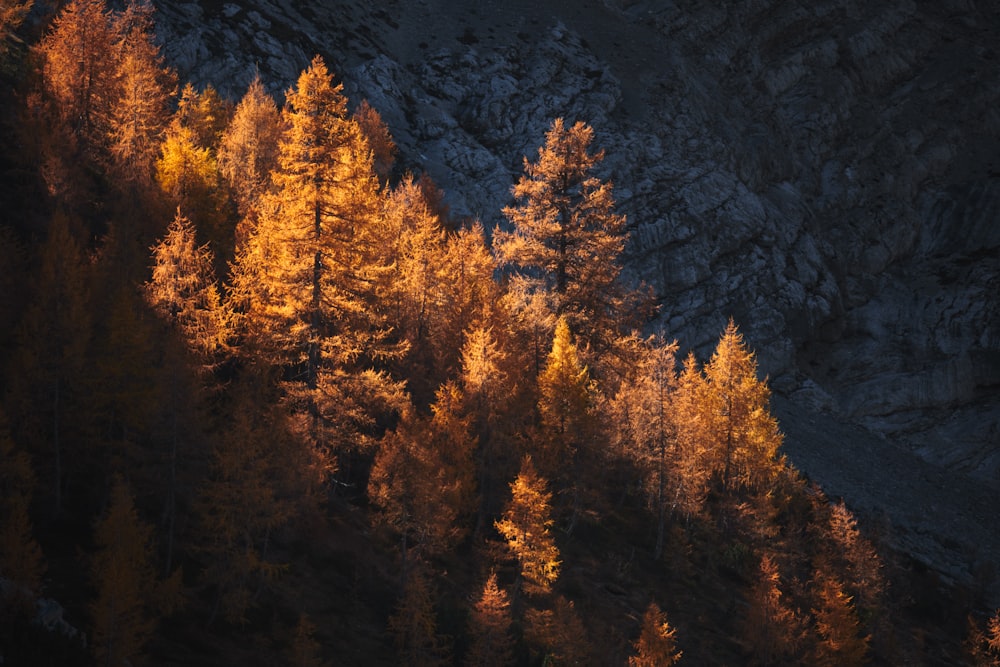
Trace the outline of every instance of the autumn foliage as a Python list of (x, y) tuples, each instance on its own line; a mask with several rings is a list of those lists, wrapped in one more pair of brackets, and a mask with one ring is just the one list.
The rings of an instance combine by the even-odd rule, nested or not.
[[(658, 329), (646, 289), (621, 278), (628, 229), (601, 168), (600, 132), (583, 122), (554, 119), (514, 182), (502, 226), (450, 214), (449, 196), (427, 176), (400, 172), (410, 164), (372, 103), (352, 101), (324, 58), (315, 56), (277, 104), (258, 74), (235, 104), (210, 86), (181, 85), (159, 53), (150, 4), (71, 0), (56, 13), (28, 54), (4, 47), (0, 60), (21, 69), (0, 130), (20, 154), (8, 156), (31, 194), (11, 194), (27, 217), (0, 223), (0, 316), (11, 323), (0, 334), (0, 659), (27, 664), (172, 664), (209, 645), (216, 664), (676, 664), (899, 663), (891, 564), (858, 515), (806, 483), (783, 457), (781, 433), (754, 352), (734, 321), (720, 321), (718, 346), (706, 361)], [(55, 643), (30, 618), (35, 602), (50, 594), (64, 599), (67, 616), (88, 638)], [(996, 619), (969, 635), (968, 654), (995, 665)], [(0, 35), (18, 29), (26, 6), (7, 2), (0, 14)]]

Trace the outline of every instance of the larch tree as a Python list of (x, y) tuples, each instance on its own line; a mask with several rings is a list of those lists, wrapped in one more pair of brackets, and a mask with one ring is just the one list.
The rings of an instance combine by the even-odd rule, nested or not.
[(830, 517), (829, 532), (831, 543), (826, 555), (829, 562), (839, 567), (844, 576), (847, 589), (852, 593), (856, 603), (871, 611), (878, 606), (885, 589), (885, 582), (882, 572), (881, 560), (871, 542), (863, 535), (858, 527), (856, 518), (842, 500), (830, 506)]
[[(16, 371), (12, 375), (11, 418), (20, 434), (37, 449), (36, 455), (51, 466), (51, 497), (54, 513), (60, 514), (67, 455), (65, 442), (67, 425), (83, 401), (81, 387), (85, 382), (85, 357), (92, 325), (89, 285), (90, 271), (81, 249), (71, 231), (71, 222), (65, 214), (57, 212), (54, 216), (41, 252), (39, 273), (35, 283), (37, 290), (26, 311), (18, 330), (18, 354), (13, 361)], [(76, 427), (81, 428), (86, 422), (82, 418)]]
[(524, 615), (524, 637), (528, 644), (540, 654), (541, 660), (537, 664), (547, 665), (554, 664), (595, 664), (594, 648), (590, 642), (588, 632), (575, 608), (574, 602), (561, 595), (557, 595), (547, 607), (540, 608), (528, 607)]
[(635, 655), (629, 657), (629, 667), (670, 667), (678, 662), (682, 656), (682, 651), (677, 650), (675, 634), (675, 629), (670, 627), (666, 615), (655, 602), (651, 602), (644, 613), (640, 634), (634, 645)]
[(0, 65), (4, 65), (11, 50), (10, 42), (15, 39), (14, 35), (23, 23), (34, 3), (34, 0), (4, 0), (0, 5)]
[(155, 597), (156, 581), (151, 562), (152, 529), (139, 518), (127, 485), (119, 478), (114, 484), (108, 511), (95, 528), (95, 541), (97, 548), (92, 564), (92, 578), (98, 594), (90, 608), (93, 621), (92, 648), (99, 664), (110, 666), (137, 660), (154, 627), (154, 614), (148, 602)]
[(152, 249), (153, 265), (151, 279), (145, 286), (146, 299), (159, 315), (178, 329), (191, 349), (208, 362), (225, 343), (225, 325), (213, 265), (213, 255), (208, 245), (198, 245), (194, 225), (178, 210), (165, 235)]
[(613, 422), (610, 437), (622, 456), (633, 465), (639, 473), (648, 504), (656, 517), (657, 533), (654, 555), (659, 558), (662, 552), (667, 521), (671, 508), (678, 507), (684, 481), (680, 475), (679, 455), (680, 445), (671, 408), (676, 382), (675, 359), (676, 343), (667, 344), (659, 336), (636, 341), (638, 347), (635, 368), (621, 383), (616, 394), (609, 403), (608, 410)]
[(845, 592), (841, 583), (833, 577), (816, 571), (813, 579), (815, 602), (813, 610), (816, 629), (820, 638), (815, 650), (814, 663), (821, 667), (851, 667), (865, 664), (870, 637), (862, 634), (862, 629), (851, 597)]
[(379, 214), (380, 191), (371, 167), (371, 152), (358, 126), (346, 116), (346, 97), (318, 55), (301, 75), (296, 88), (289, 90), (284, 114), (286, 130), (280, 142), (278, 167), (273, 174), (275, 191), (262, 206), (256, 228), (237, 255), (231, 294), (243, 331), (259, 357), (284, 371), (287, 403), (297, 417), (302, 435), (333, 462), (338, 451), (372, 442), (373, 411), (391, 403), (397, 410), (402, 388), (377, 367), (400, 354), (405, 347), (389, 339), (390, 332), (377, 306), (377, 285), (389, 269), (384, 258), (386, 241)]
[(91, 158), (97, 158), (106, 143), (107, 130), (111, 111), (113, 84), (115, 72), (114, 45), (116, 39), (111, 15), (104, 0), (72, 0), (61, 9), (37, 48), (41, 56), (44, 88), (56, 105), (60, 118), (79, 142), (81, 149)]
[[(255, 212), (260, 198), (269, 187), (271, 171), (277, 166), (278, 149), (282, 128), (282, 120), (276, 104), (257, 75), (240, 101), (221, 137), (217, 151), (218, 171), (229, 184), (240, 215), (245, 221), (249, 220), (252, 229)], [(237, 233), (237, 244), (241, 243), (249, 228)]]
[(782, 437), (769, 407), (770, 391), (765, 381), (758, 379), (755, 355), (748, 350), (734, 322), (730, 320), (704, 372), (707, 381), (716, 443), (716, 469), (723, 489), (730, 491), (741, 489), (757, 492), (766, 490), (780, 468), (778, 453)]
[(714, 396), (709, 393), (707, 382), (699, 367), (694, 352), (689, 352), (684, 361), (678, 376), (670, 407), (673, 423), (676, 430), (677, 446), (677, 506), (682, 515), (689, 518), (699, 513), (702, 509), (709, 489), (712, 470), (711, 458), (716, 444), (714, 440)]
[(395, 161), (397, 148), (386, 125), (378, 111), (371, 106), (367, 100), (363, 100), (352, 115), (353, 119), (357, 122), (361, 130), (366, 137), (373, 153), (373, 169), (380, 180), (384, 185), (389, 181)]
[(982, 628), (974, 616), (970, 614), (968, 618), (968, 624), (969, 628), (964, 647), (971, 664), (977, 667), (1000, 667), (1000, 608), (993, 615), (986, 620), (986, 627)]
[(295, 630), (291, 648), (290, 667), (324, 667), (329, 664), (321, 658), (321, 647), (315, 637), (316, 627), (306, 614), (301, 613)]
[(541, 419), (540, 450), (536, 452), (542, 474), (559, 481), (560, 485), (571, 491), (571, 504), (567, 532), (571, 531), (575, 525), (581, 506), (580, 490), (587, 487), (585, 462), (600, 465), (595, 459), (597, 455), (593, 446), (598, 434), (598, 425), (593, 405), (593, 389), (588, 368), (581, 362), (566, 319), (561, 317), (557, 323), (551, 350), (542, 373), (538, 377), (538, 407)]
[(122, 12), (115, 17), (113, 27), (116, 38), (115, 50), (117, 54), (113, 76), (114, 92), (109, 117), (109, 145), (118, 176), (125, 180), (143, 186), (151, 182), (160, 141), (168, 121), (168, 104), (175, 91), (176, 75), (163, 64), (163, 59), (155, 42), (152, 17), (153, 7), (147, 0), (131, 0)]
[(491, 573), (470, 612), (469, 629), (471, 640), (465, 663), (471, 667), (502, 667), (513, 664), (513, 651), (512, 620), (509, 597), (506, 592), (498, 586), (495, 571)]
[(748, 600), (749, 604), (742, 626), (743, 641), (753, 656), (756, 663), (761, 665), (786, 664), (794, 659), (799, 648), (803, 629), (801, 621), (785, 599), (780, 587), (780, 578), (777, 563), (766, 553), (761, 559), (756, 578), (751, 587)]
[(513, 293), (520, 293), (524, 309), (542, 293), (550, 297), (541, 301), (557, 316), (565, 316), (570, 326), (594, 346), (604, 349), (614, 337), (620, 318), (632, 309), (624, 307), (625, 295), (619, 284), (620, 256), (626, 240), (625, 217), (615, 213), (611, 184), (600, 180), (593, 173), (603, 157), (603, 151), (591, 152), (593, 129), (580, 121), (567, 128), (558, 117), (547, 132), (536, 162), (524, 161), (524, 174), (511, 190), (518, 203), (503, 210), (513, 227), (511, 231), (497, 230), (494, 236), (494, 247), (502, 264), (515, 270)]
[(195, 133), (196, 145), (210, 149), (214, 155), (219, 146), (223, 135), (230, 122), (233, 112), (233, 104), (221, 96), (210, 83), (201, 92), (197, 91), (191, 83), (186, 83), (181, 90), (178, 101), (176, 116), (180, 124), (191, 129)]
[(501, 519), (495, 522), (495, 527), (504, 538), (511, 553), (519, 562), (521, 569), (521, 578), (525, 593), (529, 595), (545, 595), (558, 577), (560, 568), (559, 551), (551, 532), (553, 521), (551, 517), (551, 494), (548, 490), (546, 480), (539, 475), (529, 455), (523, 459), (519, 474), (510, 485), (512, 497)]
[(416, 567), (408, 575), (404, 583), (402, 594), (393, 613), (389, 619), (389, 629), (393, 636), (400, 665), (407, 667), (441, 667), (451, 663), (447, 639), (439, 634), (432, 585), (422, 567)]
[(44, 564), (40, 547), (34, 538), (28, 509), (35, 483), (35, 478), (30, 459), (26, 452), (18, 450), (11, 439), (5, 415), (0, 410), (0, 578), (11, 582), (0, 602), (11, 604), (23, 603), (25, 611), (34, 608), (33, 597), (39, 593), (44, 571)]

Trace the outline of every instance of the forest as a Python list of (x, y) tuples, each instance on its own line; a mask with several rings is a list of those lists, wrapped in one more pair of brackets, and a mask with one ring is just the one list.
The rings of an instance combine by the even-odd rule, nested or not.
[(277, 101), (258, 76), (239, 101), (179, 80), (160, 54), (150, 4), (78, 0), (32, 8), (30, 0), (2, 0), (0, 15), (0, 208), (0, 663), (7, 665), (342, 665), (1000, 664), (1000, 613), (983, 615), (977, 591), (948, 584), (887, 545), (889, 527), (855, 513), (799, 473), (781, 453), (782, 435), (751, 346), (731, 320), (709, 359), (699, 359), (657, 326), (657, 295), (621, 278), (627, 220), (615, 210), (613, 184), (595, 176), (605, 152), (584, 120), (556, 118), (517, 178), (499, 228), (453, 216), (429, 175), (400, 168), (390, 130), (366, 100), (349, 100), (327, 62), (318, 55)]

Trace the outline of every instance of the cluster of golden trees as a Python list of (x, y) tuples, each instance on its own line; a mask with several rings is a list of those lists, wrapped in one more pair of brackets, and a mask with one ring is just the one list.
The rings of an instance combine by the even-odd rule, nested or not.
[[(387, 623), (405, 665), (447, 664), (459, 654), (468, 665), (503, 665), (526, 659), (585, 664), (598, 656), (584, 615), (562, 581), (575, 533), (639, 499), (653, 559), (678, 559), (705, 530), (727, 549), (724, 561), (748, 580), (738, 645), (758, 665), (807, 660), (820, 664), (862, 664), (882, 626), (884, 583), (879, 558), (847, 509), (808, 489), (779, 454), (781, 435), (752, 354), (732, 321), (703, 366), (691, 352), (678, 364), (676, 342), (639, 333), (655, 312), (649, 294), (620, 281), (626, 219), (615, 212), (612, 186), (594, 175), (602, 158), (587, 124), (553, 121), (535, 160), (526, 159), (503, 224), (490, 237), (479, 222), (452, 220), (433, 182), (394, 170), (395, 146), (377, 112), (363, 101), (354, 112), (323, 60), (316, 56), (278, 106), (258, 78), (237, 104), (187, 84), (179, 92), (155, 45), (149, 5), (133, 2), (113, 12), (100, 0), (71, 0), (31, 52), (36, 71), (24, 100), (25, 123), (38, 137), (27, 149), (52, 213), (34, 263), (30, 298), (20, 309), (4, 388), (10, 424), (0, 423), (0, 574), (24, 600), (38, 593), (44, 564), (28, 510), (34, 498), (56, 520), (68, 514), (67, 499), (96, 515), (91, 552), (91, 648), (108, 665), (138, 656), (158, 617), (176, 610), (192, 587), (211, 593), (210, 615), (238, 625), (286, 567), (269, 548), (303, 516), (327, 513), (337, 495), (367, 505), (373, 527), (399, 558), (399, 600)], [(458, 640), (441, 630), (436, 614), (442, 559), (472, 550), (479, 575)], [(631, 665), (674, 665), (687, 639), (672, 627), (658, 600), (632, 621)], [(321, 664), (315, 625), (303, 614), (294, 633), (294, 664)], [(20, 255), (17, 239), (0, 235), (3, 258)], [(992, 637), (975, 645), (996, 654)], [(182, 581), (181, 562), (197, 571)]]

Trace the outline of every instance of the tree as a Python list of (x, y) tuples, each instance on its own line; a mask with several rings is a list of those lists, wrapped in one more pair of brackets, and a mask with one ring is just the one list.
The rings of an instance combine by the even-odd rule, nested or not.
[[(273, 99), (266, 91), (258, 74), (237, 106), (219, 142), (217, 154), (219, 172), (229, 184), (240, 215), (245, 219), (253, 219), (260, 198), (268, 188), (271, 171), (277, 166), (278, 148), (282, 127), (281, 116)], [(238, 233), (237, 244), (244, 239)]]
[(547, 489), (547, 483), (537, 472), (530, 456), (524, 456), (519, 474), (510, 485), (512, 496), (501, 520), (495, 522), (495, 527), (506, 540), (508, 548), (521, 565), (521, 576), (525, 593), (532, 595), (541, 595), (549, 592), (552, 585), (558, 577), (560, 565), (559, 552), (551, 533), (551, 495)]
[(214, 156), (233, 113), (233, 104), (221, 96), (211, 84), (206, 85), (202, 91), (198, 92), (191, 83), (186, 83), (182, 88), (178, 102), (176, 117), (180, 125), (191, 129), (194, 133), (196, 145), (210, 149)]
[(588, 368), (580, 362), (566, 319), (561, 317), (556, 326), (552, 347), (545, 366), (538, 378), (538, 407), (541, 419), (542, 443), (539, 459), (542, 472), (553, 478), (558, 475), (572, 491), (572, 507), (568, 530), (572, 530), (579, 512), (579, 488), (584, 485), (582, 461), (593, 454), (591, 445), (596, 438), (597, 424), (593, 410), (592, 389)]
[(715, 434), (712, 429), (715, 410), (714, 395), (709, 393), (707, 382), (699, 367), (695, 355), (691, 351), (685, 358), (676, 383), (676, 388), (671, 401), (670, 408), (677, 439), (677, 503), (679, 511), (686, 517), (694, 516), (701, 511), (708, 491), (712, 467), (711, 455), (717, 444), (714, 440)]
[(502, 667), (513, 663), (513, 638), (511, 633), (512, 621), (509, 598), (505, 591), (498, 586), (495, 572), (492, 571), (470, 613), (469, 630), (471, 637), (471, 644), (464, 663), (476, 667)]
[(976, 667), (1000, 667), (1000, 610), (998, 610), (987, 620), (985, 630), (981, 628), (975, 617), (970, 614), (968, 618), (969, 631), (965, 643), (965, 648), (972, 665)]
[(29, 456), (16, 448), (10, 436), (5, 415), (0, 410), (0, 578), (12, 583), (7, 589), (4, 602), (24, 602), (27, 609), (33, 607), (33, 596), (39, 592), (44, 566), (41, 550), (34, 538), (28, 510), (35, 479)]
[(408, 667), (439, 667), (449, 663), (447, 641), (438, 632), (431, 585), (422, 567), (416, 567), (408, 575), (404, 584), (403, 593), (392, 616), (389, 620), (389, 628), (394, 636), (397, 653), (401, 665)]
[(777, 565), (770, 555), (766, 554), (761, 558), (757, 578), (753, 583), (748, 598), (749, 606), (743, 624), (743, 637), (745, 645), (749, 648), (756, 662), (762, 665), (785, 664), (793, 659), (798, 648), (801, 632), (800, 622), (784, 598), (780, 586), (780, 578)]
[(124, 664), (137, 658), (154, 628), (154, 619), (149, 604), (155, 592), (155, 578), (150, 560), (152, 531), (139, 517), (133, 504), (132, 495), (123, 481), (119, 478), (114, 484), (109, 508), (105, 516), (96, 526), (94, 539), (98, 550), (92, 561), (92, 577), (98, 594), (90, 609), (93, 620), (92, 647), (98, 662), (107, 666)]
[(264, 406), (248, 387), (237, 387), (231, 414), (236, 416), (226, 427), (212, 454), (209, 476), (202, 485), (197, 503), (201, 524), (199, 550), (209, 558), (204, 579), (216, 590), (212, 619), (220, 609), (228, 622), (242, 623), (258, 592), (281, 573), (283, 566), (272, 560), (269, 550), (272, 535), (289, 521), (296, 507), (290, 493), (304, 494), (304, 481), (313, 464), (292, 439), (284, 435), (278, 410)]
[(324, 667), (327, 663), (321, 658), (321, 647), (315, 638), (316, 628), (305, 613), (301, 613), (295, 631), (291, 650), (291, 667)]
[(640, 636), (634, 644), (635, 655), (629, 657), (629, 667), (672, 667), (682, 656), (682, 652), (677, 650), (675, 637), (676, 631), (670, 627), (665, 614), (655, 602), (650, 602), (644, 615)]
[[(11, 374), (14, 411), (10, 415), (26, 440), (37, 448), (36, 455), (47, 449), (52, 455), (47, 458), (51, 466), (51, 497), (55, 514), (61, 513), (63, 484), (66, 468), (65, 431), (69, 418), (84, 400), (80, 388), (85, 381), (85, 355), (91, 329), (89, 270), (82, 250), (71, 232), (71, 222), (64, 213), (57, 212), (53, 217), (41, 254), (35, 297), (31, 300), (18, 330), (19, 356), (14, 361), (16, 371)], [(87, 423), (82, 419), (76, 423), (79, 429)]]
[(857, 602), (867, 608), (871, 609), (877, 606), (885, 589), (885, 583), (881, 570), (881, 561), (871, 542), (862, 534), (857, 525), (857, 520), (842, 500), (830, 506), (829, 536), (833, 539), (826, 555), (829, 562), (837, 566), (844, 574), (847, 586)]
[[(676, 343), (668, 344), (658, 337), (646, 339), (630, 341), (637, 349), (634, 367), (628, 371), (607, 409), (614, 423), (609, 433), (613, 444), (639, 472), (649, 507), (653, 510), (657, 519), (657, 535), (654, 555), (658, 559), (662, 553), (667, 518), (670, 508), (684, 506), (682, 497), (684, 480), (681, 474), (680, 447), (672, 406), (676, 383), (675, 359)], [(623, 341), (622, 346), (631, 344)]]
[(524, 283), (518, 289), (527, 297), (540, 292), (551, 293), (554, 315), (566, 317), (571, 328), (586, 335), (588, 341), (603, 348), (607, 346), (622, 314), (633, 310), (624, 306), (625, 296), (617, 283), (620, 271), (619, 258), (626, 242), (625, 217), (615, 214), (611, 185), (594, 177), (593, 171), (603, 158), (603, 151), (589, 152), (594, 130), (580, 121), (567, 129), (560, 117), (551, 124), (536, 162), (523, 161), (525, 173), (511, 191), (520, 202), (503, 210), (513, 226), (513, 231), (496, 230), (493, 245), (502, 263), (517, 270), (514, 283)]
[(37, 47), (41, 57), (44, 88), (57, 105), (59, 115), (74, 137), (80, 140), (82, 150), (92, 158), (96, 157), (105, 144), (111, 106), (115, 63), (112, 55), (115, 36), (111, 17), (104, 0), (72, 0), (60, 12), (53, 21), (49, 30)]
[(734, 322), (730, 320), (709, 362), (705, 368), (716, 446), (716, 464), (723, 490), (731, 491), (738, 488), (754, 491), (766, 490), (780, 468), (778, 452), (781, 442), (781, 435), (776, 421), (769, 411), (770, 392), (766, 382), (757, 379), (757, 366), (754, 354), (748, 350)]
[(152, 6), (147, 0), (130, 0), (123, 11), (115, 17), (113, 29), (116, 36), (115, 51), (117, 55), (113, 77), (115, 92), (109, 112), (109, 144), (119, 178), (144, 185), (151, 181), (160, 138), (167, 124), (168, 103), (175, 90), (176, 75), (163, 65), (163, 59), (154, 40)]
[(0, 65), (4, 65), (10, 50), (10, 41), (16, 39), (14, 34), (21, 25), (28, 14), (33, 4), (33, 0), (5, 0), (0, 6)]
[(384, 228), (380, 225), (378, 183), (372, 172), (370, 151), (358, 125), (346, 117), (346, 98), (318, 55), (300, 77), (296, 88), (288, 91), (284, 116), (287, 128), (280, 143), (279, 167), (273, 174), (275, 190), (262, 205), (257, 225), (235, 261), (232, 295), (234, 309), (240, 312), (241, 331), (260, 359), (283, 370), (288, 405), (296, 416), (302, 435), (333, 463), (337, 452), (373, 440), (375, 408), (389, 403), (397, 410), (402, 388), (375, 366), (399, 355), (404, 347), (389, 339), (390, 330), (378, 308), (376, 288), (386, 273)]
[(157, 313), (181, 332), (191, 349), (207, 360), (225, 344), (225, 329), (219, 294), (214, 273), (212, 252), (207, 245), (198, 245), (193, 224), (178, 210), (164, 237), (152, 249), (153, 267), (151, 279), (145, 284), (146, 299)]
[(864, 664), (867, 653), (870, 636), (861, 634), (860, 624), (851, 597), (845, 593), (842, 584), (833, 577), (816, 572), (813, 581), (815, 587), (816, 605), (813, 610), (817, 630), (820, 636), (820, 641), (816, 647), (815, 664), (824, 667), (842, 666), (846, 667)]
[(561, 595), (554, 598), (548, 608), (528, 608), (525, 613), (524, 632), (526, 641), (542, 653), (542, 665), (557, 664), (594, 664), (593, 648), (589, 640), (587, 631), (576, 611), (574, 603)]
[(371, 106), (367, 100), (363, 100), (352, 116), (367, 139), (373, 154), (373, 169), (383, 184), (387, 183), (392, 172), (397, 150), (388, 128), (377, 111)]

